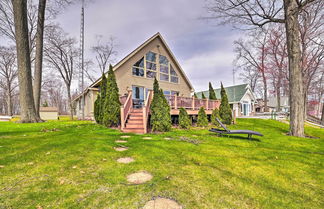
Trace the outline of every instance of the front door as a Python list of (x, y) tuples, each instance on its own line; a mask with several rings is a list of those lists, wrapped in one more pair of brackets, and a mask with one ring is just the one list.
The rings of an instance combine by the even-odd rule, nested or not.
[(142, 108), (142, 107), (144, 103), (144, 87), (136, 86), (132, 86), (132, 94), (133, 104), (133, 108)]
[(243, 106), (243, 114), (244, 116), (248, 116), (249, 114), (248, 106), (249, 104), (244, 103)]

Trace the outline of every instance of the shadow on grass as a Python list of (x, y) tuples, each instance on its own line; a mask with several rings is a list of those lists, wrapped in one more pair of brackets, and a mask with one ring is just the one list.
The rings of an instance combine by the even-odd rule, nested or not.
[(225, 134), (219, 135), (211, 133), (207, 135), (212, 136), (213, 136), (225, 138), (237, 139), (250, 141), (254, 141), (261, 142), (261, 140), (256, 138), (250, 137), (252, 138), (245, 137), (247, 136), (233, 135), (229, 135)]

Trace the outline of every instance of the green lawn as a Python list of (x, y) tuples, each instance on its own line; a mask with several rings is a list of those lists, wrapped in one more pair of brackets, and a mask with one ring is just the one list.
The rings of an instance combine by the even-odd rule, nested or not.
[[(323, 170), (324, 154), (324, 130), (307, 127), (306, 134), (319, 138), (298, 138), (284, 135), (288, 132), (288, 124), (269, 120), (247, 119), (239, 119), (237, 124), (228, 128), (233, 129), (249, 129), (262, 132), (265, 137), (255, 137), (253, 141), (238, 137), (218, 137), (206, 130), (194, 129), (189, 131), (177, 130), (160, 135), (147, 134), (152, 140), (143, 140), (143, 135), (131, 135), (126, 145), (131, 149), (124, 152), (117, 152), (112, 148), (117, 145), (114, 141), (124, 134), (116, 130), (108, 129), (90, 122), (70, 121), (50, 122), (35, 124), (0, 123), (0, 208), (35, 208), (39, 206), (46, 208), (141, 208), (147, 201), (159, 196), (173, 199), (186, 208), (202, 209), (225, 208), (324, 208), (324, 174)], [(146, 170), (154, 176), (150, 182), (140, 185), (129, 185), (126, 180), (127, 175), (140, 170)], [(116, 159), (123, 156), (133, 157), (136, 161), (130, 164), (117, 164)], [(173, 140), (164, 140), (169, 136)], [(54, 128), (54, 131), (47, 131)]]

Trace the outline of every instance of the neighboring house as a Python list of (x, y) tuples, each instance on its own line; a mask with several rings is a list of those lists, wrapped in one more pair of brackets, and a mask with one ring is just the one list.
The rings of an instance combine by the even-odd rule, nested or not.
[[(147, 132), (146, 124), (149, 114), (148, 110), (152, 93), (148, 93), (153, 89), (154, 76), (158, 79), (160, 88), (162, 88), (171, 107), (171, 114), (178, 114), (178, 107), (182, 106), (188, 109), (192, 110), (191, 114), (195, 114), (200, 106), (205, 106), (210, 110), (218, 105), (217, 101), (210, 101), (208, 105), (205, 101), (196, 101), (190, 96), (194, 91), (194, 89), (175, 57), (160, 34), (161, 33), (157, 33), (142, 44), (120, 61), (113, 68), (115, 74), (120, 96), (120, 100), (122, 104), (121, 111), (121, 129), (130, 132)], [(101, 78), (100, 78), (83, 91), (84, 92), (74, 99), (76, 109), (76, 113), (79, 118), (82, 116), (81, 100), (83, 96), (85, 100), (84, 114), (86, 119), (94, 119), (94, 103), (100, 90)], [(126, 124), (134, 120), (128, 120), (132, 115), (132, 111), (138, 115), (138, 124), (143, 123), (138, 126), (134, 124)]]
[[(225, 86), (225, 90), (227, 94), (229, 103), (233, 111), (235, 111), (236, 116), (249, 116), (254, 114), (255, 110), (256, 98), (249, 85), (247, 84), (240, 84), (242, 85), (237, 85), (226, 87)], [(217, 99), (221, 99), (220, 88), (216, 89), (214, 89)], [(209, 91), (203, 91), (204, 94), (207, 99), (209, 96)], [(197, 93), (198, 98), (202, 98), (202, 92), (197, 92), (196, 95)]]
[(275, 111), (280, 112), (289, 112), (289, 107), (290, 109), (289, 102), (289, 97), (287, 96), (281, 96), (280, 99), (280, 110), (277, 110), (277, 97), (268, 97), (268, 102), (267, 104), (269, 112)]
[(57, 120), (58, 118), (58, 109), (55, 107), (40, 107), (40, 116), (42, 120)]

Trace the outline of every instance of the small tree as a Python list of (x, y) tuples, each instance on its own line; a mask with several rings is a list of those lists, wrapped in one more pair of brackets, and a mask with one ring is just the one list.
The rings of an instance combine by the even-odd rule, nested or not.
[(119, 90), (116, 81), (115, 75), (113, 71), (111, 64), (109, 67), (107, 82), (107, 86), (104, 106), (102, 110), (104, 110), (103, 117), (103, 124), (108, 127), (117, 126), (119, 126), (118, 125), (120, 121), (120, 108), (119, 93), (118, 95)]
[(98, 123), (103, 124), (103, 120), (105, 109), (104, 111), (106, 95), (107, 87), (107, 79), (104, 73), (103, 72), (100, 88), (100, 98), (98, 95), (98, 99), (101, 99), (98, 102)]
[(220, 119), (219, 111), (218, 108), (215, 108), (212, 112), (211, 119), (211, 123), (214, 125), (219, 126), (219, 124), (217, 120), (216, 119), (216, 118)]
[(208, 126), (208, 121), (207, 116), (203, 107), (201, 107), (198, 113), (197, 126), (201, 127), (205, 127)]
[(193, 96), (195, 97), (193, 98), (198, 98), (197, 94), (195, 92)]
[(216, 100), (217, 99), (216, 96), (215, 92), (212, 86), (211, 82), (209, 82), (209, 99)]
[(100, 107), (101, 99), (99, 94), (94, 104), (94, 117), (96, 122), (99, 123), (100, 123), (100, 118), (99, 120), (100, 116), (100, 111), (101, 105)]
[(202, 99), (206, 99), (206, 98), (203, 92), (202, 93)]
[(189, 129), (191, 125), (191, 121), (187, 112), (184, 108), (181, 107), (180, 109), (179, 118), (179, 124), (180, 128), (187, 129)]
[(222, 82), (221, 85), (221, 103), (219, 111), (219, 114), (222, 120), (225, 124), (231, 124), (232, 120), (232, 111), (229, 104), (226, 92), (224, 88)]
[(171, 128), (171, 124), (170, 107), (163, 93), (163, 89), (159, 89), (159, 84), (155, 77), (153, 88), (154, 93), (152, 102), (151, 107), (151, 117), (150, 121), (152, 126), (152, 131), (162, 131), (160, 132), (169, 131)]

